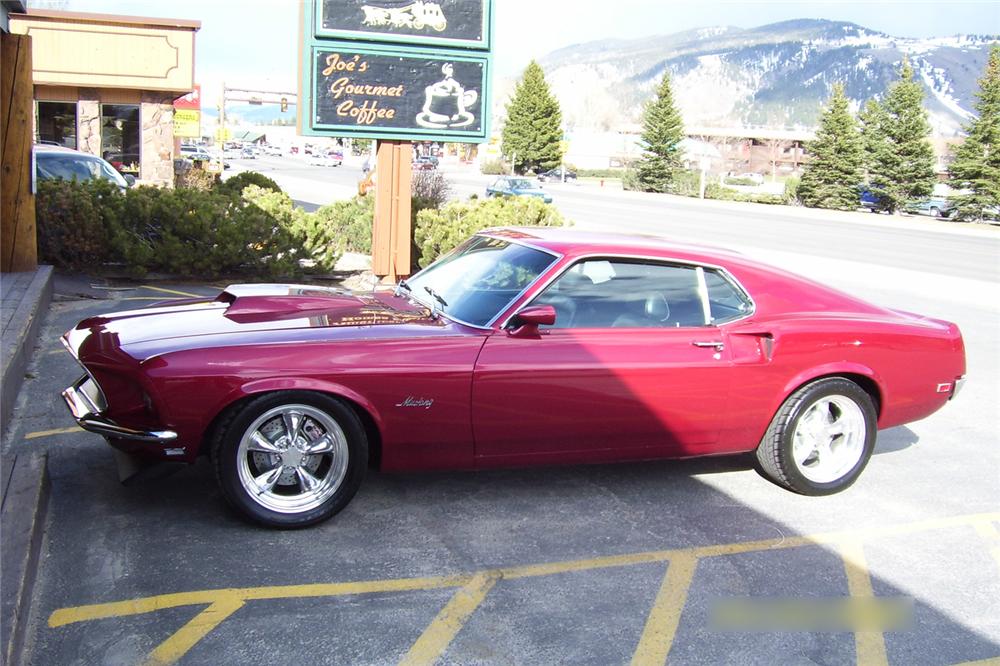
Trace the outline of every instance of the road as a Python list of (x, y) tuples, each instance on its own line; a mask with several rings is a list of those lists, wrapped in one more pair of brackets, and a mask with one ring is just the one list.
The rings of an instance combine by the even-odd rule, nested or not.
[[(603, 188), (596, 184), (545, 183), (560, 211), (581, 228), (657, 234), (684, 241), (711, 244), (746, 251), (764, 250), (840, 260), (847, 259), (857, 264), (995, 283), (1000, 282), (1000, 228), (989, 226), (950, 234), (957, 225), (917, 216), (890, 216), (867, 213), (841, 213), (782, 206), (735, 204), (662, 195), (621, 191), (619, 184), (608, 182)], [(270, 158), (234, 162), (234, 170), (253, 169), (275, 179), (298, 202), (308, 209), (354, 195), (361, 174), (361, 158), (349, 158), (343, 167), (315, 167), (298, 157)], [(454, 168), (442, 168), (456, 199), (482, 193), (494, 177)]]
[[(207, 463), (132, 488), (118, 485), (111, 451), (97, 436), (74, 429), (57, 393), (81, 372), (59, 345), (58, 336), (84, 317), (190, 294), (217, 294), (216, 285), (134, 284), (124, 291), (94, 290), (85, 282), (59, 284), (9, 431), (6, 451), (48, 450), (52, 489), (41, 572), (32, 604), (30, 664), (497, 663), (664, 664), (779, 663), (937, 665), (1000, 659), (1000, 370), (997, 229), (970, 229), (917, 218), (896, 218), (693, 201), (552, 183), (556, 203), (580, 227), (652, 232), (755, 252), (873, 301), (958, 322), (966, 341), (969, 380), (961, 396), (926, 420), (881, 432), (873, 459), (857, 483), (842, 494), (815, 498), (793, 495), (759, 478), (747, 457), (550, 469), (368, 476), (357, 497), (336, 519), (306, 530), (273, 533), (246, 524), (225, 507)], [(358, 168), (322, 169), (285, 160), (249, 163), (282, 183), (296, 200), (318, 206), (348, 193)], [(847, 598), (903, 604), (902, 625), (832, 630), (815, 616), (827, 604)], [(746, 600), (786, 602), (767, 630), (719, 626), (718, 603)], [(458, 196), (482, 189), (488, 177), (450, 173)]]

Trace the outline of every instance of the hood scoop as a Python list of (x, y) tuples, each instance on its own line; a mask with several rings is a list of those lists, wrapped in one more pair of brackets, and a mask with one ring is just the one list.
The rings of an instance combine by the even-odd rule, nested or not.
[(229, 285), (216, 300), (229, 303), (225, 317), (240, 323), (248, 323), (324, 316), (335, 319), (349, 314), (364, 319), (364, 313), (370, 310), (371, 318), (384, 311), (384, 305), (371, 299), (357, 296), (346, 290), (300, 285), (255, 284), (251, 285)]
[(295, 320), (308, 320), (308, 326), (324, 326), (328, 327), (400, 324), (411, 322), (427, 322), (428, 312), (425, 308), (401, 303), (387, 304), (386, 299), (393, 300), (389, 294), (358, 295), (343, 289), (298, 285), (265, 284), (261, 285), (230, 285), (215, 301), (228, 304), (224, 317), (238, 324), (256, 324)]

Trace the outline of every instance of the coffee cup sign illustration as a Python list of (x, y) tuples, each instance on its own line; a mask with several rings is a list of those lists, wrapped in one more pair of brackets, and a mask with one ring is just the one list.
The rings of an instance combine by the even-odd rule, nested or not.
[(416, 123), (422, 127), (437, 129), (454, 129), (469, 126), (475, 121), (475, 115), (467, 110), (477, 102), (478, 92), (474, 90), (466, 90), (454, 77), (454, 67), (452, 63), (447, 63), (442, 66), (443, 79), (425, 88), (425, 101), (421, 113), (416, 116)]

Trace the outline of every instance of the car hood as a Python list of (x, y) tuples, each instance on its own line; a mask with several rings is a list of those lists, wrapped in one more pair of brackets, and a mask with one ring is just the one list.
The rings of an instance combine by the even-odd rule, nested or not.
[(142, 309), (107, 314), (85, 319), (64, 336), (67, 345), (79, 358), (87, 352), (111, 347), (130, 348), (140, 358), (174, 349), (231, 344), (304, 342), (315, 339), (348, 338), (370, 335), (373, 329), (397, 327), (437, 330), (447, 326), (442, 320), (432, 318), (428, 309), (412, 301), (396, 296), (390, 291), (356, 294), (346, 290), (311, 286), (267, 284), (265, 285), (230, 285), (214, 299), (194, 299), (169, 302)]

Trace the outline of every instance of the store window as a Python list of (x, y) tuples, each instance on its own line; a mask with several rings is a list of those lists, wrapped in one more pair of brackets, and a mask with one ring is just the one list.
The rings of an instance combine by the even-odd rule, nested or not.
[(130, 174), (138, 178), (139, 174), (141, 138), (140, 105), (108, 104), (101, 104), (102, 123), (101, 142), (101, 156), (123, 174)]
[(77, 149), (77, 106), (75, 102), (61, 102), (39, 101), (36, 105), (36, 115), (37, 141), (54, 144), (73, 149)]

